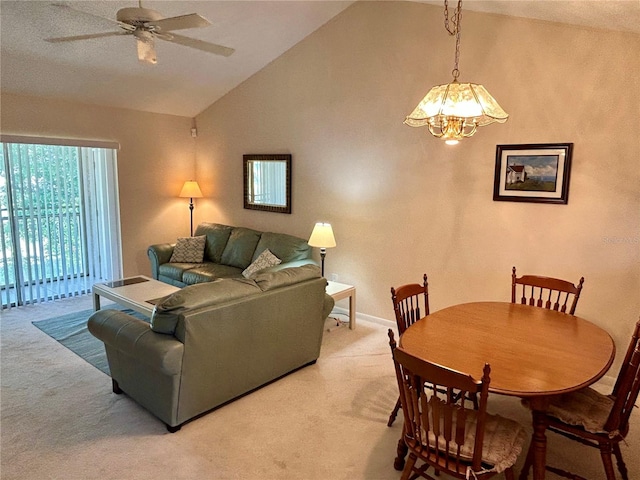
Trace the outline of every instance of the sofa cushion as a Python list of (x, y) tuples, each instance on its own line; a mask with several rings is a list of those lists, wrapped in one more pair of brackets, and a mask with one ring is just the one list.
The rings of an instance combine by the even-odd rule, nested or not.
[(200, 224), (196, 229), (195, 235), (205, 235), (206, 239), (205, 252), (204, 256), (205, 260), (211, 261), (215, 263), (221, 263), (222, 254), (227, 243), (233, 228), (229, 226), (218, 224), (205, 222)]
[(236, 267), (226, 265), (211, 263), (204, 263), (188, 270), (183, 273), (182, 280), (185, 283), (191, 285), (197, 283), (212, 281), (222, 277), (240, 277), (242, 270)]
[(311, 258), (312, 254), (311, 248), (305, 240), (294, 236), (279, 233), (265, 232), (261, 236), (252, 259), (254, 262), (264, 250), (268, 249), (284, 263), (304, 259)]
[(222, 278), (210, 282), (190, 285), (167, 297), (155, 306), (150, 322), (152, 330), (158, 333), (170, 334), (174, 333), (181, 314), (185, 311), (213, 305), (261, 292), (254, 282), (242, 278), (238, 279)]
[(171, 263), (201, 263), (203, 260), (206, 236), (202, 235), (203, 236), (185, 237), (178, 238), (171, 257), (169, 261)]
[(158, 266), (159, 275), (177, 281), (182, 282), (183, 274), (187, 271), (193, 268), (198, 267), (204, 264), (182, 263), (166, 263)]
[(268, 249), (266, 249), (241, 273), (246, 278), (251, 278), (255, 274), (260, 271), (273, 266), (281, 264), (281, 260), (276, 256)]
[(244, 269), (251, 263), (256, 247), (260, 239), (261, 232), (243, 227), (234, 227), (231, 233), (228, 241), (223, 251), (220, 263)]
[(266, 291), (307, 280), (321, 277), (321, 269), (316, 265), (307, 264), (299, 267), (287, 268), (281, 270), (261, 273), (259, 272), (253, 276), (253, 280), (262, 291)]

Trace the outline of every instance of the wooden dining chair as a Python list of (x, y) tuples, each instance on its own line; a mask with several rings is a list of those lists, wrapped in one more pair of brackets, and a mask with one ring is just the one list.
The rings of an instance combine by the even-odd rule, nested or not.
[(400, 335), (411, 325), (424, 316), (429, 315), (429, 299), (427, 275), (423, 274), (423, 284), (409, 284), (400, 286), (396, 289), (391, 286), (391, 294), (398, 331)]
[[(516, 267), (512, 267), (512, 288), (511, 303), (517, 303), (517, 295), (518, 285), (521, 285), (521, 290), (520, 303), (550, 309), (564, 313), (574, 314), (584, 281), (584, 277), (580, 278), (579, 282), (577, 286), (568, 281), (549, 277), (530, 275), (516, 276)], [(567, 313), (567, 304), (572, 297), (572, 302)]]
[[(551, 398), (546, 419), (548, 423), (548, 429), (585, 445), (598, 448), (602, 459), (607, 480), (616, 480), (612, 458), (612, 452), (616, 459), (617, 466), (623, 480), (629, 480), (627, 469), (622, 457), (619, 443), (624, 440), (629, 430), (629, 418), (639, 394), (640, 390), (640, 319), (636, 324), (635, 329), (611, 395), (603, 395), (589, 387), (578, 391)], [(530, 446), (520, 479), (526, 479), (533, 460), (533, 452)], [(569, 479), (579, 478), (574, 474), (553, 466), (546, 466), (546, 470)]]
[[(470, 375), (452, 370), (446, 367), (422, 360), (396, 346), (393, 332), (390, 328), (388, 332), (404, 417), (403, 439), (409, 454), (402, 473), (402, 480), (419, 476), (433, 480), (428, 471), (431, 466), (436, 475), (443, 473), (459, 479), (486, 479), (504, 471), (507, 480), (514, 480), (513, 466), (521, 452), (527, 437), (525, 428), (517, 422), (498, 415), (487, 414), (488, 393), (490, 382), (490, 365), (484, 365), (482, 380), (476, 380)], [(477, 410), (464, 407), (469, 394), (476, 394), (480, 398)], [(446, 394), (453, 391), (458, 395)], [(422, 465), (416, 466), (419, 459)]]
[[(424, 316), (429, 315), (429, 300), (427, 275), (423, 274), (423, 284), (409, 284), (403, 285), (397, 288), (391, 287), (391, 295), (398, 331), (400, 335), (411, 325)], [(399, 410), (401, 406), (399, 397), (389, 417), (387, 425), (391, 428), (396, 418)]]

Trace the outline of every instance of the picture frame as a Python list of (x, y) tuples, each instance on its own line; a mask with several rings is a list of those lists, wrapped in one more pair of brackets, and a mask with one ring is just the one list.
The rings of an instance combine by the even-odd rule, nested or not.
[(243, 204), (245, 209), (290, 214), (292, 210), (291, 199), (291, 170), (292, 158), (291, 154), (244, 154), (243, 159)]
[(550, 143), (548, 144), (525, 144), (497, 145), (495, 167), (493, 201), (528, 202), (535, 203), (568, 204), (568, 199), (573, 143)]

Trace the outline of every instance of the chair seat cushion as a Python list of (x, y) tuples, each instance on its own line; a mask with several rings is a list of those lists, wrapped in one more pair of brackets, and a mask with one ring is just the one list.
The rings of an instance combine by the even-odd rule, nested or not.
[(548, 410), (548, 414), (564, 423), (575, 426), (583, 427), (587, 431), (593, 433), (607, 433), (604, 429), (605, 424), (611, 411), (614, 401), (613, 399), (605, 395), (599, 393), (591, 388), (585, 388), (578, 391), (552, 397)]
[[(525, 428), (516, 421), (497, 415), (487, 414), (482, 453), (482, 462), (487, 470), (499, 473), (514, 465), (522, 451), (527, 435)], [(474, 447), (477, 421), (477, 411), (465, 408), (467, 415), (465, 425), (465, 439), (460, 451), (460, 457), (471, 461)], [(455, 456), (458, 446), (454, 440), (449, 443), (449, 452)], [(446, 445), (443, 436), (438, 438), (438, 450), (446, 450)], [(431, 448), (436, 446), (435, 435), (430, 431), (429, 441)], [(455, 416), (453, 430), (455, 432)]]

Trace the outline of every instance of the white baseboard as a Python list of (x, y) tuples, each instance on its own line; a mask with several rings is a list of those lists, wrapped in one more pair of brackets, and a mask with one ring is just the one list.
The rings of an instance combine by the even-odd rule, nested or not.
[[(393, 329), (397, 331), (395, 320), (389, 320), (374, 316), (360, 313), (356, 311), (356, 325), (361, 320), (383, 325)], [(334, 307), (333, 311), (344, 315), (348, 317), (349, 313), (348, 309), (340, 307)]]

